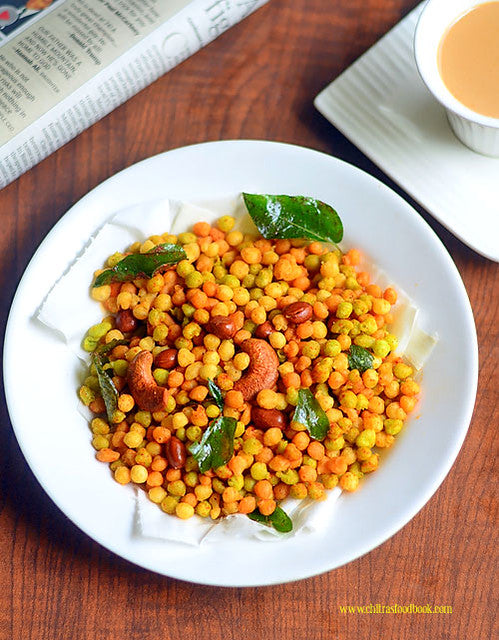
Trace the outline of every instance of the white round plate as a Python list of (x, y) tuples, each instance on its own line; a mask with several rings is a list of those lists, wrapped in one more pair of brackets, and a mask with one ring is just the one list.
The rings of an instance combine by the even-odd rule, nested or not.
[[(52, 500), (82, 530), (106, 548), (140, 566), (165, 575), (189, 581), (222, 586), (249, 586), (273, 584), (304, 578), (336, 568), (368, 552), (394, 534), (420, 510), (440, 485), (457, 455), (471, 419), (477, 384), (477, 343), (472, 313), (463, 283), (449, 255), (430, 227), (405, 201), (380, 182), (345, 162), (312, 150), (283, 144), (257, 141), (228, 141), (202, 144), (171, 151), (136, 164), (102, 183), (76, 204), (53, 228), (34, 255), (21, 281), (10, 312), (5, 341), (4, 374), (7, 402), (15, 433), (29, 465)], [(74, 407), (78, 381), (73, 358), (62, 341), (37, 322), (33, 315), (51, 286), (58, 279), (94, 231), (114, 211), (135, 203), (166, 197), (186, 200), (215, 198), (240, 191), (300, 194), (316, 197), (335, 206), (345, 225), (344, 245), (359, 247), (397, 284), (411, 296), (425, 317), (425, 329), (438, 334), (439, 340), (424, 370), (422, 398), (415, 415), (390, 451), (385, 455), (377, 472), (365, 478), (358, 493), (340, 496), (335, 519), (327, 529), (305, 536), (267, 543), (235, 539), (223, 544), (208, 544), (197, 547), (132, 536), (134, 505), (132, 489), (114, 483), (106, 466), (95, 460), (87, 426)], [(88, 291), (74, 291), (75, 296), (86, 296)]]

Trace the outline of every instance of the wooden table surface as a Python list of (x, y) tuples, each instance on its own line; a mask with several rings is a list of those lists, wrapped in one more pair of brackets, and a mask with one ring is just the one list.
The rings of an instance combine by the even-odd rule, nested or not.
[[(0, 521), (0, 640), (109, 639), (236, 639), (305, 638), (313, 640), (359, 639), (491, 639), (497, 602), (494, 596), (497, 500), (493, 490), (495, 453), (492, 432), (497, 423), (497, 292), (497, 265), (475, 254), (416, 206), (446, 245), (464, 280), (475, 315), (480, 349), (480, 376), (477, 403), (468, 436), (452, 470), (432, 499), (400, 532), (371, 553), (337, 570), (299, 582), (264, 588), (215, 588), (184, 583), (147, 572), (108, 552), (83, 534), (55, 507), (34, 478), (16, 443), (2, 396), (1, 406)], [(355, 164), (401, 192), (386, 176), (313, 109), (314, 96), (417, 4), (412, 0), (273, 0), (269, 4), (146, 89), (0, 192), (1, 231), (0, 236), (0, 325), (3, 329), (14, 291), (30, 258), (45, 235), (71, 205), (106, 178), (143, 158), (176, 147), (207, 140), (247, 138), (278, 140), (319, 149)], [(451, 605), (452, 614), (341, 614), (339, 604), (366, 605), (371, 604)], [(27, 384), (41, 383), (29, 377), (29, 362), (25, 363)]]

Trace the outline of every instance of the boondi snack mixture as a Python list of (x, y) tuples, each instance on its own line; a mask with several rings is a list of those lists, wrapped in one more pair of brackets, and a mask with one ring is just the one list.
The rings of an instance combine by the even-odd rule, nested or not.
[[(90, 372), (79, 392), (81, 400), (95, 415), (91, 424), (97, 460), (108, 463), (117, 483), (139, 485), (164, 512), (186, 519), (196, 515), (213, 519), (240, 512), (285, 532), (291, 530), (291, 522), (279, 504), (285, 497), (320, 499), (337, 484), (345, 491), (356, 491), (364, 474), (377, 470), (380, 450), (391, 446), (416, 404), (419, 387), (413, 378), (413, 369), (394, 353), (398, 343), (389, 330), (397, 292), (371, 284), (368, 272), (358, 270), (361, 255), (355, 248), (345, 253), (321, 241), (289, 237), (274, 239), (244, 235), (234, 228), (235, 218), (223, 215), (214, 226), (198, 221), (189, 233), (156, 235), (108, 258), (105, 271), (97, 272), (91, 296), (103, 305), (107, 317), (89, 329), (82, 346), (93, 355)], [(289, 214), (289, 204), (302, 206), (302, 217), (286, 215), (287, 226), (300, 219), (300, 233), (338, 242), (341, 237), (334, 211), (318, 201), (280, 196), (245, 196), (248, 209), (261, 232), (267, 206), (275, 213), (276, 201)], [(307, 205), (320, 207), (322, 229), (307, 214)], [(274, 225), (269, 234), (297, 234), (297, 229), (285, 230)], [(329, 215), (336, 228), (327, 225)]]

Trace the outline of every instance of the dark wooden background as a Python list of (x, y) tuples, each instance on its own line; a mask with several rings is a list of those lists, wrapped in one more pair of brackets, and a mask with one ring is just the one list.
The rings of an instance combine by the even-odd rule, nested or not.
[[(494, 594), (497, 506), (493, 431), (497, 424), (497, 265), (475, 254), (422, 211), (455, 260), (469, 293), (477, 324), (481, 364), (478, 397), (471, 427), (459, 457), (437, 494), (403, 530), (373, 552), (339, 569), (305, 581), (267, 588), (231, 589), (197, 586), (151, 574), (109, 553), (80, 532), (50, 501), (29, 470), (16, 443), (2, 396), (1, 405), (0, 492), (0, 640), (109, 639), (243, 639), (304, 638), (313, 640), (430, 639), (492, 639), (497, 601)], [(107, 177), (141, 159), (175, 147), (208, 140), (246, 138), (278, 140), (312, 147), (343, 158), (400, 190), (312, 108), (315, 95), (417, 4), (414, 0), (273, 0), (266, 6), (162, 78), (0, 192), (0, 297), (0, 325), (3, 331), (14, 290), (32, 254), (54, 224), (72, 204)], [(340, 615), (338, 605), (363, 603), (452, 605), (453, 614)], [(30, 379), (29, 365), (26, 361), (26, 386), (43, 382)]]

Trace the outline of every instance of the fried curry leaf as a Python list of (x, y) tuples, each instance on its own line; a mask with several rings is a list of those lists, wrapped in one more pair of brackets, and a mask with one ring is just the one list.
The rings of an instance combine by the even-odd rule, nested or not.
[(156, 246), (149, 252), (142, 254), (131, 254), (126, 256), (112, 268), (107, 269), (97, 276), (92, 287), (96, 287), (115, 282), (122, 282), (129, 281), (141, 276), (150, 278), (161, 266), (175, 264), (187, 257), (185, 251), (182, 246), (175, 244), (165, 243)]
[(257, 509), (248, 515), (249, 518), (260, 523), (273, 527), (277, 531), (281, 533), (287, 533), (291, 531), (293, 527), (291, 519), (282, 508), (276, 507), (275, 511), (269, 516), (262, 515)]
[(104, 365), (107, 360), (100, 354), (93, 353), (92, 361), (96, 370), (100, 391), (105, 404), (107, 416), (111, 423), (118, 406), (118, 392), (111, 378), (104, 369)]
[(367, 369), (371, 368), (374, 360), (374, 356), (366, 349), (362, 347), (352, 344), (347, 355), (348, 359), (349, 366), (351, 370), (356, 369), (361, 373), (365, 372)]
[(217, 407), (222, 411), (224, 407), (224, 401), (221, 390), (212, 379), (208, 379), (207, 384), (208, 382), (208, 388), (210, 393), (214, 400)]
[(314, 240), (337, 243), (341, 241), (343, 234), (343, 226), (340, 218), (336, 211), (329, 205), (313, 198), (302, 196), (255, 194), (242, 193), (243, 198), (250, 215), (263, 237), (267, 239), (303, 238)]
[(317, 440), (323, 440), (327, 435), (329, 428), (329, 420), (326, 414), (310, 390), (306, 388), (303, 388), (298, 390), (298, 402), (293, 417), (293, 422), (298, 422), (304, 425), (312, 437)]
[(236, 419), (231, 417), (219, 417), (210, 423), (203, 435), (201, 440), (190, 445), (189, 450), (192, 455), (196, 460), (198, 464), (200, 472), (204, 473), (210, 469), (217, 468), (227, 463), (232, 457), (234, 450), (234, 435), (237, 423)]

